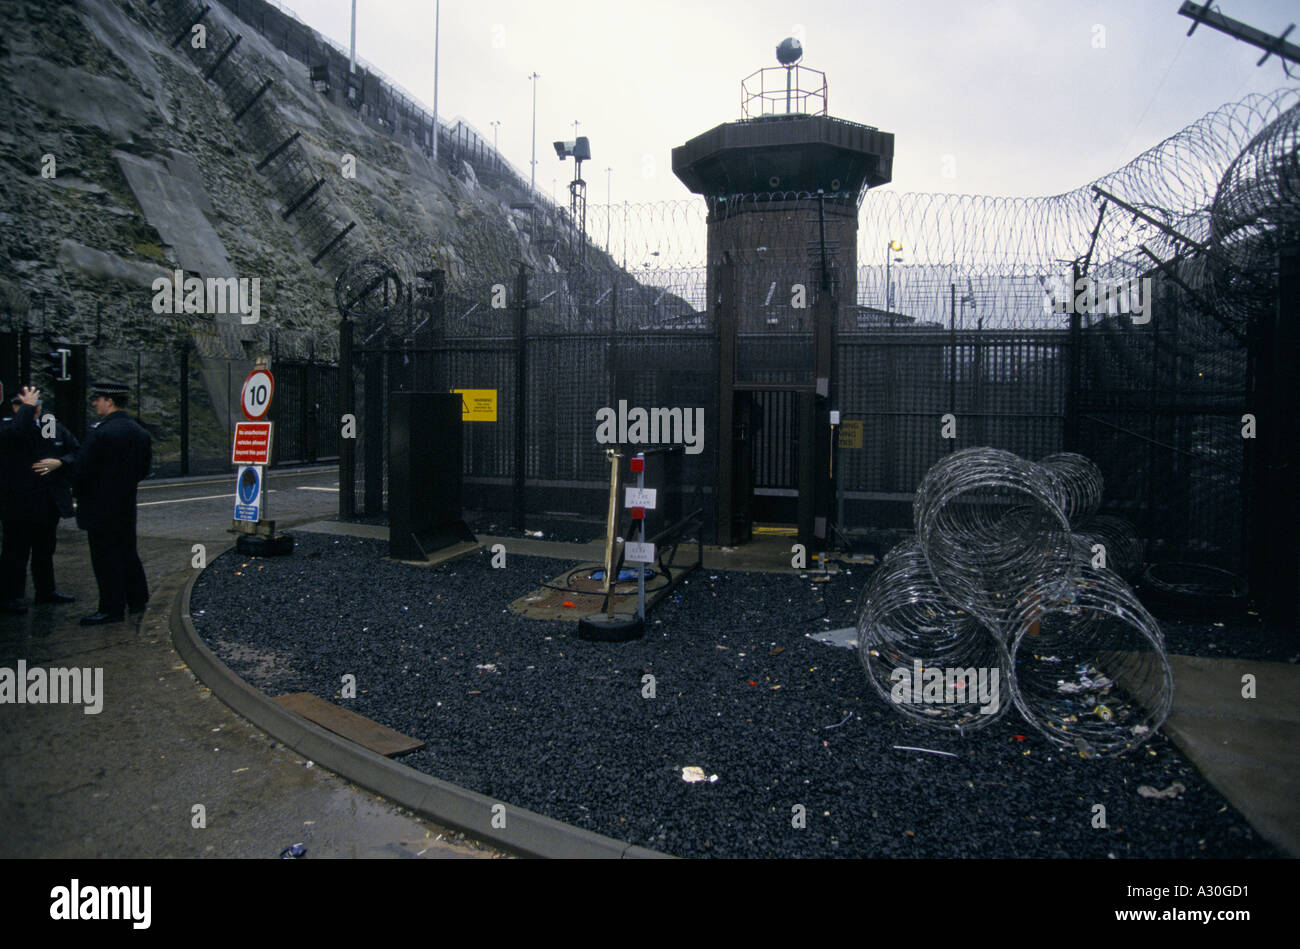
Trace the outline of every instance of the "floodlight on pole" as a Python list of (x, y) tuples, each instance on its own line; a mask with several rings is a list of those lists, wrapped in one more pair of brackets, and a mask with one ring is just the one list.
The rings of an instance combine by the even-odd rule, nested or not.
[(886, 301), (885, 311), (888, 313), (892, 312), (892, 300), (893, 296), (891, 274), (891, 261), (896, 260), (901, 263), (902, 257), (895, 258), (893, 254), (902, 252), (903, 246), (901, 242), (892, 238), (887, 247), (886, 264)]

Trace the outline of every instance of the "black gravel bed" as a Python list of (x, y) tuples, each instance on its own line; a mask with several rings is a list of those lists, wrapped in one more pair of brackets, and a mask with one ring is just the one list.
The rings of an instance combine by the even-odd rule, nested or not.
[[(650, 617), (646, 639), (620, 645), (578, 641), (575, 623), (533, 621), (509, 612), (506, 605), (574, 564), (511, 554), (506, 569), (491, 569), (488, 551), (430, 569), (388, 562), (385, 542), (303, 534), (293, 557), (247, 560), (230, 551), (213, 562), (195, 584), (191, 607), (198, 633), (235, 672), (269, 695), (308, 690), (429, 743), (400, 761), (488, 796), (615, 838), (681, 856), (758, 857), (1279, 857), (1162, 734), (1119, 759), (1085, 760), (1055, 749), (1012, 710), (966, 739), (919, 726), (893, 712), (867, 683), (854, 651), (815, 643), (805, 634), (850, 624), (864, 575), (855, 570), (819, 584), (793, 575), (698, 572)], [(1186, 788), (1177, 798), (1145, 798), (1138, 787), (1170, 788), (1176, 780)], [(357, 698), (339, 699), (341, 676), (357, 675)], [(687, 784), (682, 775), (689, 765), (718, 780)], [(895, 744), (952, 752), (956, 758), (894, 749)], [(1106, 829), (1093, 828), (1095, 804), (1105, 805)], [(655, 697), (643, 697), (646, 674), (654, 675)], [(797, 805), (807, 826), (793, 827)]]
[[(549, 541), (572, 543), (586, 543), (596, 540), (605, 540), (605, 525), (603, 520), (584, 518), (576, 515), (552, 514), (528, 515), (523, 531), (510, 527), (512, 516), (509, 511), (487, 511), (465, 510), (462, 515), (466, 525), (477, 535), (524, 537)], [(388, 517), (386, 513), (374, 515), (358, 515), (347, 518), (334, 518), (340, 521), (381, 526), (388, 526)], [(538, 530), (543, 534), (539, 539), (536, 535)]]
[[(1253, 609), (1234, 615), (1208, 614), (1196, 618), (1164, 612), (1157, 606), (1152, 610), (1165, 637), (1166, 648), (1169, 653), (1208, 657), (1297, 663), (1300, 659), (1300, 637), (1275, 624), (1268, 624)], [(1150, 609), (1150, 602), (1144, 599)]]
[[(511, 527), (512, 514), (507, 511), (465, 511), (465, 521), (476, 534), (515, 537), (528, 537), (548, 541), (571, 543), (586, 543), (596, 540), (604, 541), (606, 529), (603, 519), (553, 513), (530, 514), (525, 519), (525, 526), (522, 531)], [(540, 530), (542, 537), (536, 536)]]

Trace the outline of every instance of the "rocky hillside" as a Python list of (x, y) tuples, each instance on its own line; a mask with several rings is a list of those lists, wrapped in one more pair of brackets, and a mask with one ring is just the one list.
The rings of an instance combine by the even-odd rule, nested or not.
[[(338, 321), (333, 282), (348, 260), (336, 252), (317, 264), (292, 220), (285, 221), (286, 201), (274, 178), (256, 170), (264, 156), (215, 83), (208, 80), (187, 36), (172, 47), (174, 18), (186, 15), (182, 4), (137, 0), (15, 1), (6, 3), (6, 29), (0, 36), (0, 81), (9, 110), (0, 138), (0, 162), (8, 172), (0, 204), (0, 331), (30, 307), (32, 326), (85, 342), (95, 335), (96, 310), (104, 339), (157, 344), (202, 328), (203, 318), (154, 313), (152, 281), (177, 269), (208, 275), (260, 278), (260, 333), (243, 332), (255, 342), (268, 330), (305, 330), (329, 334)], [(356, 223), (346, 239), (351, 256), (419, 245), (433, 266), (445, 269), (453, 286), (509, 279), (512, 259), (523, 259), (543, 271), (557, 266), (531, 243), (512, 204), (524, 196), (480, 183), (468, 163), (450, 172), (408, 141), (378, 133), (354, 112), (315, 90), (306, 65), (284, 53), (219, 3), (204, 18), (210, 39), (239, 34), (236, 52), (221, 68), (274, 79), (263, 104), (295, 132), (312, 174), (326, 180), (337, 217)], [(347, 176), (344, 156), (355, 156), (355, 177)]]

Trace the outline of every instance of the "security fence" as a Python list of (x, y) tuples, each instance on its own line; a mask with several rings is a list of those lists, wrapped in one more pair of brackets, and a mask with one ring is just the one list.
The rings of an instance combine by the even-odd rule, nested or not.
[[(150, 432), (153, 440), (153, 477), (230, 472), (234, 424), (242, 419), (239, 390), (254, 361), (240, 345), (225, 345), (216, 337), (193, 336), (187, 343), (129, 345), (119, 339), (74, 341), (45, 332), (0, 327), (0, 379), (6, 398), (25, 384), (40, 387), (48, 409), (80, 438), (93, 420), (87, 401), (89, 383), (107, 378), (130, 386), (129, 412)], [(276, 387), (269, 418), (275, 425), (272, 465), (286, 465), (336, 461), (338, 456), (339, 373), (332, 339), (319, 350), (311, 336), (270, 333), (261, 342), (260, 352), (270, 353)]]
[[(370, 319), (344, 320), (341, 359), (358, 420), (356, 442), (344, 441), (341, 466), (341, 509), (344, 514), (378, 515), (385, 510), (388, 396), (397, 391), (489, 390), (495, 407), (495, 416), (467, 414), (463, 438), (466, 495), (478, 509), (510, 510), (519, 496), (526, 512), (562, 511), (602, 515), (607, 494), (608, 466), (594, 437), (598, 410), (620, 405), (705, 408), (705, 418), (716, 426), (716, 392), (708, 383), (716, 357), (716, 336), (706, 319), (673, 301), (660, 289), (642, 287), (629, 278), (573, 280), (572, 275), (522, 273), (506, 284), (438, 292), (428, 300), (420, 321), (409, 316), (378, 323)], [(682, 475), (690, 493), (710, 492), (716, 430), (705, 429), (701, 451), (687, 455)], [(408, 325), (415, 327), (404, 334), (393, 329)]]

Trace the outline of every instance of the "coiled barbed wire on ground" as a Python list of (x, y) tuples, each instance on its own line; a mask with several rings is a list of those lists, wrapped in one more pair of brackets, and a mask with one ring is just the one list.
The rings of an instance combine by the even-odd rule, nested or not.
[(962, 733), (982, 727), (999, 718), (1012, 705), (1008, 697), (1011, 669), (1008, 652), (1001, 636), (970, 612), (959, 608), (940, 590), (917, 543), (911, 539), (891, 548), (869, 582), (858, 621), (859, 657), (868, 678), (881, 696), (902, 714), (934, 727), (953, 729)]
[(1080, 565), (1072, 576), (1048, 578), (1025, 591), (1011, 620), (1012, 698), (1026, 719), (1056, 745), (1074, 748), (1085, 757), (1119, 754), (1143, 743), (1163, 723), (1172, 705), (1173, 681), (1159, 625), (1124, 582), (1111, 571)]
[(1131, 580), (1141, 568), (1145, 560), (1144, 546), (1133, 525), (1124, 519), (1113, 515), (1098, 515), (1083, 518), (1074, 527), (1075, 536), (1081, 539), (1085, 547), (1083, 559), (1091, 563), (1094, 557), (1093, 546), (1100, 544), (1105, 558), (1104, 566), (1127, 580)]
[(1061, 506), (1071, 525), (1095, 513), (1101, 506), (1104, 484), (1102, 473), (1096, 464), (1081, 454), (1070, 452), (1061, 452), (1044, 457), (1038, 462), (1049, 470), (1059, 483)]
[[(1026, 719), (1058, 746), (1072, 747), (1085, 757), (1119, 754), (1143, 743), (1163, 722), (1172, 704), (1172, 678), (1160, 628), (1117, 572), (1095, 565), (1103, 547), (1108, 562), (1130, 573), (1142, 565), (1142, 546), (1129, 524), (1120, 518), (1089, 513), (1101, 504), (1102, 480), (1098, 468), (1084, 456), (1063, 452), (1034, 463), (1004, 450), (982, 447), (953, 452), (928, 470), (914, 496), (915, 537), (890, 550), (862, 593), (858, 619), (859, 657), (871, 686), (903, 715), (931, 726), (966, 732), (994, 720), (1007, 706), (992, 694), (1003, 686)], [(979, 682), (984, 691), (977, 695), (956, 683)], [(1067, 512), (1078, 514), (1072, 533)]]
[(980, 447), (955, 452), (938, 461), (926, 474), (914, 497), (914, 521), (919, 544), (938, 584), (955, 603), (974, 612), (993, 628), (1000, 628), (1014, 606), (1020, 592), (1043, 576), (1062, 573), (1071, 561), (1068, 520), (1061, 506), (1060, 484), (1048, 469), (1003, 450)]

